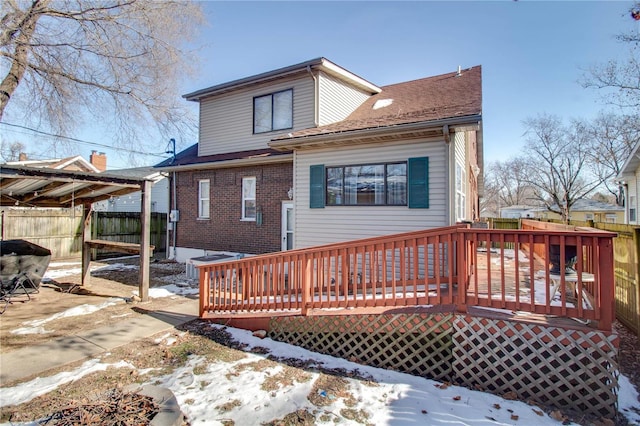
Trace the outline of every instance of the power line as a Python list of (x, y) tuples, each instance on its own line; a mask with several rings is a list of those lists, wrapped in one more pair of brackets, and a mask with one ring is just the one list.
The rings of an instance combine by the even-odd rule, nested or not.
[(35, 129), (20, 125), (4, 122), (0, 122), (0, 124), (8, 126), (27, 130), (29, 131), (47, 136), (59, 138), (69, 140), (75, 142), (89, 145), (98, 147), (102, 147), (118, 151), (122, 151), (135, 154), (165, 158), (166, 153), (151, 153), (110, 146), (111, 145), (102, 144), (83, 140), (71, 137), (50, 133)]

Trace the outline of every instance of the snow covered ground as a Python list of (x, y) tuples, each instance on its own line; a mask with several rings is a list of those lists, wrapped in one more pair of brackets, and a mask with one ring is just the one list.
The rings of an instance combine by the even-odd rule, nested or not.
[[(240, 361), (207, 363), (202, 357), (191, 356), (186, 364), (169, 375), (156, 377), (153, 370), (138, 370), (139, 374), (151, 383), (167, 387), (175, 394), (182, 410), (193, 425), (222, 425), (224, 420), (234, 419), (236, 424), (259, 424), (281, 418), (287, 414), (302, 409), (317, 413), (318, 424), (333, 424), (337, 419), (342, 424), (360, 424), (353, 420), (348, 420), (342, 413), (347, 409), (367, 414), (366, 423), (378, 425), (411, 425), (422, 424), (447, 426), (458, 425), (555, 425), (564, 423), (551, 417), (538, 408), (519, 401), (506, 400), (494, 395), (438, 382), (402, 373), (365, 366), (268, 339), (260, 339), (243, 330), (226, 328), (236, 340), (249, 346), (267, 348), (271, 356), (293, 358), (308, 361), (319, 368), (317, 373), (312, 367), (305, 379), (273, 390), (262, 390), (261, 385), (266, 379), (283, 373), (283, 365), (278, 365), (263, 369), (241, 368), (245, 365), (263, 361), (266, 356), (250, 353)], [(19, 404), (56, 389), (56, 387), (107, 367), (135, 367), (125, 362), (106, 364), (99, 359), (90, 359), (75, 370), (37, 379), (9, 388), (0, 388), (0, 406)], [(319, 388), (314, 391), (328, 401), (328, 405), (320, 407), (312, 404), (308, 397), (320, 374), (320, 369), (342, 369), (346, 371), (357, 371), (357, 376), (370, 378), (366, 381), (343, 375), (356, 402), (345, 406), (344, 399), (332, 394), (332, 390)], [(640, 405), (637, 391), (625, 376), (620, 376), (619, 411), (633, 424), (640, 425)], [(183, 291), (185, 287), (174, 284), (150, 290), (150, 297), (168, 297)], [(64, 316), (89, 314), (101, 306), (83, 306), (57, 314)], [(169, 346), (175, 342), (169, 334), (160, 338), (158, 343)], [(24, 324), (25, 328), (39, 327), (53, 319), (46, 319), (34, 324)], [(198, 368), (198, 374), (194, 374), (194, 368)]]

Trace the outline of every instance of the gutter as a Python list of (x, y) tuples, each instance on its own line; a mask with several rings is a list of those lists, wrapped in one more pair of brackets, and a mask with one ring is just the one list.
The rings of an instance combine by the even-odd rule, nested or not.
[(329, 133), (292, 137), (285, 139), (281, 139), (273, 140), (268, 143), (269, 147), (275, 149), (291, 149), (291, 146), (297, 146), (301, 144), (312, 144), (318, 142), (327, 142), (350, 138), (398, 133), (429, 129), (445, 128), (444, 126), (477, 125), (481, 122), (481, 114), (474, 115), (434, 120), (385, 126), (371, 128), (341, 131)]
[(213, 162), (192, 163), (183, 165), (174, 166), (158, 167), (159, 170), (166, 171), (175, 171), (204, 170), (245, 166), (250, 165), (260, 165), (267, 164), (284, 163), (293, 161), (293, 153), (288, 154), (284, 154), (273, 157), (264, 157), (258, 156), (251, 158), (238, 159)]

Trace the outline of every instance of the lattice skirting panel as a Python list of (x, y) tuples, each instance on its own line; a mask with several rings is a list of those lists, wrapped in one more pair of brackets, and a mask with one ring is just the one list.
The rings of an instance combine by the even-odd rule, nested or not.
[(293, 317), (275, 317), (270, 320), (269, 335), (272, 339), (297, 345), (316, 352), (327, 354), (368, 365), (395, 370), (438, 380), (445, 380), (471, 388), (492, 392), (501, 395), (512, 391), (520, 399), (601, 417), (614, 418), (617, 412), (618, 373), (617, 358), (617, 336), (595, 331), (587, 332), (461, 315), (420, 313), (414, 314), (352, 315)]
[(391, 315), (363, 315), (288, 317), (273, 318), (270, 323), (269, 335), (272, 339), (287, 342), (314, 351), (377, 367), (385, 368), (440, 380), (448, 380), (451, 375), (452, 355), (452, 314), (429, 315), (425, 314), (393, 314)]
[(520, 400), (526, 400), (601, 417), (612, 418), (616, 416), (618, 387), (617, 336), (594, 331), (587, 332), (483, 318), (457, 315), (454, 321), (453, 370), (452, 382), (466, 386), (501, 394), (514, 391)]

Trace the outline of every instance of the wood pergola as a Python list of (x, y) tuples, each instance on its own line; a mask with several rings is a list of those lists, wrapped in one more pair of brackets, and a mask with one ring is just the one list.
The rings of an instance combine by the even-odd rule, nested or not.
[[(142, 301), (147, 301), (149, 296), (149, 260), (152, 253), (150, 242), (151, 188), (153, 181), (145, 178), (123, 177), (114, 173), (97, 173), (68, 170), (61, 170), (4, 164), (0, 166), (0, 206), (18, 206), (36, 208), (74, 208), (81, 205), (83, 210), (82, 285), (88, 284), (90, 277), (91, 248), (107, 248), (117, 251), (140, 255), (139, 292)], [(133, 244), (91, 239), (91, 212), (93, 203), (113, 197), (129, 194), (141, 190), (141, 237), (139, 245)]]

